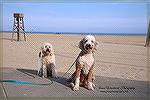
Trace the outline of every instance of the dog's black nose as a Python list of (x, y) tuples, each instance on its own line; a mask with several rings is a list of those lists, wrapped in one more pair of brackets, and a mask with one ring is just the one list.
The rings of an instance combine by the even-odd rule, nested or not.
[(46, 52), (50, 52), (50, 50), (48, 49), (46, 49)]
[(89, 44), (86, 45), (89, 47), (91, 47), (91, 45)]
[(92, 49), (92, 45), (91, 44), (87, 44), (86, 47), (86, 49)]

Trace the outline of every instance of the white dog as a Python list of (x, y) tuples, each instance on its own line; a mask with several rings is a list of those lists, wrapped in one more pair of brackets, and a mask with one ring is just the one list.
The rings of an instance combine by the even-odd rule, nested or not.
[(90, 90), (94, 90), (95, 86), (93, 83), (93, 80), (95, 80), (95, 77), (93, 72), (94, 60), (93, 54), (96, 49), (96, 47), (98, 43), (97, 41), (96, 43), (95, 37), (91, 35), (88, 35), (86, 36), (81, 40), (79, 44), (79, 49), (80, 47), (81, 51), (77, 59), (76, 64), (76, 69), (74, 73), (73, 73), (71, 78), (72, 80), (71, 84), (70, 84), (72, 87), (74, 91), (79, 90), (79, 86), (81, 86), (85, 87)]
[(48, 76), (52, 76), (54, 78), (58, 77), (56, 76), (57, 74), (55, 67), (56, 66), (55, 61), (55, 57), (53, 48), (51, 44), (50, 43), (46, 43), (41, 47), (41, 51), (39, 53), (39, 62), (38, 67), (39, 65), (38, 75), (44, 78), (46, 78)]

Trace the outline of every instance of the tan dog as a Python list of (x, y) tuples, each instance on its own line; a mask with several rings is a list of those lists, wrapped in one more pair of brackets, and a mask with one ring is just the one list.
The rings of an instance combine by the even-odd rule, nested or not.
[(71, 77), (72, 81), (71, 85), (74, 91), (79, 90), (79, 86), (83, 86), (90, 90), (94, 90), (95, 86), (93, 83), (93, 80), (95, 80), (95, 77), (93, 72), (94, 60), (93, 54), (96, 49), (97, 44), (98, 44), (95, 39), (95, 37), (91, 35), (88, 35), (86, 36), (81, 40), (79, 44), (79, 49), (80, 47), (81, 51), (77, 59), (76, 64), (76, 70), (72, 75), (72, 79)]
[(53, 76), (51, 77), (55, 78), (57, 73), (55, 67), (56, 66), (55, 63), (55, 57), (53, 48), (51, 44), (49, 43), (45, 43), (41, 48), (41, 52), (39, 52), (39, 63), (38, 67), (39, 65), (38, 75), (44, 78), (46, 78), (48, 76)]

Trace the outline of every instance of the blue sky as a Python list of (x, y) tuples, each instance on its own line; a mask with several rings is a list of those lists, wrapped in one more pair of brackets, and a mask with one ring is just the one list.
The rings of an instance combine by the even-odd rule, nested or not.
[(88, 33), (130, 33), (135, 34), (133, 33), (139, 34), (143, 33), (146, 34), (147, 30), (147, 4), (145, 3), (4, 3), (3, 6), (3, 30), (6, 31), (12, 31), (13, 21), (13, 13), (17, 12), (22, 13), (26, 16), (24, 17), (25, 25), (25, 30), (29, 32), (32, 28), (34, 32), (78, 32), (83, 33), (81, 32)]

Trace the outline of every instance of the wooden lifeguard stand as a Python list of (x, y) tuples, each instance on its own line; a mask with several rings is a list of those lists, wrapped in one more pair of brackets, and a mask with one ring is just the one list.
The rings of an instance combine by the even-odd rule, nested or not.
[(12, 38), (13, 41), (14, 36), (15, 33), (17, 33), (17, 41), (20, 41), (20, 37), (21, 35), (19, 34), (23, 33), (24, 35), (24, 39), (26, 42), (26, 38), (25, 34), (26, 36), (24, 28), (24, 22), (23, 17), (24, 19), (24, 14), (18, 13), (14, 13), (13, 15), (14, 19), (13, 31)]
[(149, 23), (148, 28), (146, 41), (145, 45), (146, 47), (150, 46), (150, 20)]

